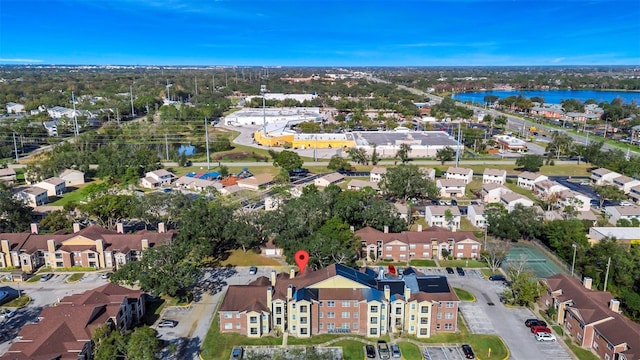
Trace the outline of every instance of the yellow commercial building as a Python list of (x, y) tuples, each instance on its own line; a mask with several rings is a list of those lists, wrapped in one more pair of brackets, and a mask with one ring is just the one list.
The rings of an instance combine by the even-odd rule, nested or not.
[(285, 146), (286, 143), (295, 149), (329, 149), (348, 148), (355, 147), (356, 145), (351, 134), (308, 134), (280, 133), (276, 135), (273, 134), (265, 137), (262, 131), (254, 132), (254, 140), (259, 144), (263, 146), (280, 147)]

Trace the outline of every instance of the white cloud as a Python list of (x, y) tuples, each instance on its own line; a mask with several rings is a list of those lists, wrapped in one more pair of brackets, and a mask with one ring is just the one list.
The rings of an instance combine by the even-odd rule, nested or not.
[(14, 58), (0, 58), (0, 63), (4, 62), (8, 63), (9, 62), (14, 63), (12, 62), (19, 63), (39, 63), (43, 62), (43, 60), (37, 59)]

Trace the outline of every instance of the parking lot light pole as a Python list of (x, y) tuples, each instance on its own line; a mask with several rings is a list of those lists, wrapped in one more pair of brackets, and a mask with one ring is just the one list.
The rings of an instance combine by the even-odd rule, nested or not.
[(571, 274), (572, 278), (574, 276), (574, 272), (576, 256), (577, 248), (577, 244), (573, 243), (572, 246), (574, 250), (573, 254), (573, 258), (571, 270)]

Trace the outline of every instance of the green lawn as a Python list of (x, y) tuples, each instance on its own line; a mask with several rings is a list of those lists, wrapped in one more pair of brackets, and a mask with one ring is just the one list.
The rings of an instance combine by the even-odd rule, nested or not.
[(590, 351), (585, 349), (583, 349), (573, 344), (570, 339), (566, 339), (565, 342), (567, 345), (576, 356), (579, 360), (599, 360), (599, 357), (594, 354)]
[(282, 265), (274, 259), (268, 257), (262, 256), (254, 251), (250, 250), (245, 253), (240, 249), (231, 252), (228, 258), (223, 261), (222, 264), (224, 266), (228, 265), (239, 266), (277, 266)]
[(86, 274), (82, 273), (74, 273), (67, 278), (66, 282), (69, 283), (77, 282), (81, 280), (84, 276)]
[(461, 301), (474, 302), (476, 299), (473, 294), (463, 289), (458, 288), (454, 288), (454, 290), (458, 297)]
[(435, 261), (433, 260), (420, 260), (414, 259), (416, 260), (410, 260), (410, 264), (411, 266), (424, 267), (435, 267), (437, 266)]
[(517, 186), (517, 184), (513, 183), (506, 183), (505, 186), (506, 187), (515, 193), (523, 195), (530, 199), (535, 200), (536, 200), (536, 198), (531, 190), (525, 189)]
[(485, 269), (481, 269), (481, 271), (484, 277), (487, 278), (491, 276), (491, 275), (498, 274), (497, 272), (495, 273), (490, 270), (492, 269), (487, 268)]
[(483, 262), (476, 260), (443, 260), (439, 262), (442, 267), (455, 267), (476, 268), (486, 268), (487, 264)]
[(411, 359), (420, 359), (422, 358), (422, 354), (420, 348), (414, 344), (406, 342), (399, 342), (398, 344), (401, 350), (401, 351), (403, 358), (408, 360)]
[(364, 348), (365, 344), (361, 342), (352, 340), (342, 340), (331, 345), (336, 346), (342, 347), (343, 351), (343, 360), (361, 360), (365, 358)]
[(41, 276), (42, 275), (36, 275), (32, 277), (27, 280), (27, 282), (38, 282), (40, 280)]
[(31, 302), (31, 298), (29, 296), (25, 295), (21, 295), (21, 296), (10, 301), (2, 305), (4, 306), (1, 307), (16, 308), (20, 308), (24, 307), (30, 303)]
[(229, 359), (233, 346), (246, 345), (282, 345), (282, 338), (266, 337), (254, 339), (234, 333), (220, 333), (217, 314), (215, 315), (203, 344), (201, 354), (201, 355), (204, 360), (225, 360)]

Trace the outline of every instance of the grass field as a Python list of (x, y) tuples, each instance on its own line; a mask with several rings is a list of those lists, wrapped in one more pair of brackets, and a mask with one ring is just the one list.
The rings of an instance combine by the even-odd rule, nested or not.
[(410, 263), (411, 266), (426, 267), (436, 267), (436, 262), (433, 260), (411, 260)]
[(473, 294), (463, 289), (459, 288), (454, 288), (454, 290), (456, 294), (461, 301), (474, 302), (476, 299)]
[(83, 278), (85, 274), (83, 273), (74, 273), (67, 278), (66, 282), (69, 283), (77, 282)]
[(4, 306), (1, 307), (14, 308), (21, 308), (26, 306), (31, 302), (31, 298), (29, 296), (25, 295), (21, 295), (21, 296), (10, 301), (2, 305)]
[(246, 253), (239, 249), (231, 252), (229, 257), (221, 263), (224, 266), (228, 265), (237, 266), (276, 266), (283, 265), (274, 259), (262, 256), (252, 250), (247, 251)]
[(283, 339), (272, 337), (266, 337), (255, 339), (248, 338), (239, 334), (229, 333), (222, 334), (219, 330), (218, 318), (215, 316), (210, 327), (202, 347), (201, 355), (204, 360), (225, 360), (229, 359), (232, 348), (237, 345), (281, 345)]
[(580, 348), (573, 344), (570, 339), (568, 339), (564, 341), (567, 345), (576, 356), (579, 360), (599, 360), (599, 357), (594, 354), (588, 350)]
[(474, 260), (443, 260), (441, 261), (440, 262), (440, 266), (445, 267), (455, 267), (476, 268), (482, 268), (487, 267), (486, 263), (480, 261)]
[(402, 355), (404, 359), (420, 359), (422, 358), (422, 354), (420, 348), (416, 345), (411, 343), (405, 342), (399, 342), (398, 344), (401, 350)]
[[(332, 346), (338, 346), (342, 347), (343, 351), (343, 360), (360, 360), (365, 358), (364, 349), (364, 343), (358, 341), (350, 340), (342, 340), (333, 344)], [(404, 357), (407, 359), (411, 359), (413, 358)]]

